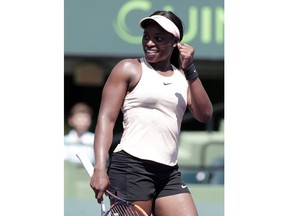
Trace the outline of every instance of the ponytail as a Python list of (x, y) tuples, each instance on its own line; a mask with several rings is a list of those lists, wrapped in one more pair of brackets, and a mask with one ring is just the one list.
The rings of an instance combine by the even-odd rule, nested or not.
[(176, 67), (176, 68), (180, 68), (181, 63), (180, 61), (180, 57), (179, 59), (180, 54), (177, 46), (175, 47), (174, 48), (170, 59), (170, 63)]

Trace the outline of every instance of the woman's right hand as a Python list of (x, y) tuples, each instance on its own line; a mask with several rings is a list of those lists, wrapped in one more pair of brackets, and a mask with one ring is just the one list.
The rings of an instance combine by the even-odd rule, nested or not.
[(91, 176), (90, 185), (92, 189), (93, 189), (95, 193), (95, 197), (99, 204), (102, 200), (102, 197), (106, 190), (109, 184), (109, 178), (107, 174), (106, 169), (102, 170), (98, 170), (94, 169), (94, 172), (92, 178)]

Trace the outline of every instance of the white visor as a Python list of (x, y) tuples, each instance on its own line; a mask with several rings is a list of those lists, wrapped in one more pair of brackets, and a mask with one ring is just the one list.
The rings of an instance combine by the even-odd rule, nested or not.
[(146, 17), (140, 20), (139, 25), (143, 28), (142, 24), (143, 24), (142, 22), (146, 20), (153, 20), (159, 24), (163, 29), (172, 34), (179, 39), (180, 39), (180, 34), (179, 30), (175, 24), (169, 19), (163, 16), (159, 15), (154, 15), (150, 17)]

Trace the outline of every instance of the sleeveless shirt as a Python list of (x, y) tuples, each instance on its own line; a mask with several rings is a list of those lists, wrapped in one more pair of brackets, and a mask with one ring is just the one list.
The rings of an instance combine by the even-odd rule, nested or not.
[(168, 77), (163, 76), (153, 69), (144, 57), (140, 59), (142, 68), (142, 74), (138, 83), (132, 91), (126, 95), (124, 102), (121, 108), (123, 115), (123, 132), (121, 140), (115, 149), (114, 153), (123, 150), (132, 155), (138, 158), (153, 161), (170, 166), (173, 166), (177, 164), (179, 137), (182, 119), (187, 107), (187, 98), (188, 84), (183, 74), (177, 68), (172, 65), (173, 69), (173, 75)]

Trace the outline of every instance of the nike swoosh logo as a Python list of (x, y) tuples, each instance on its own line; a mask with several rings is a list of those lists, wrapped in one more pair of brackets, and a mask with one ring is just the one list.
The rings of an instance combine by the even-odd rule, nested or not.
[(167, 83), (163, 82), (164, 85), (169, 85), (173, 83)]
[(187, 187), (187, 185), (181, 185), (181, 189), (182, 187), (183, 189)]

